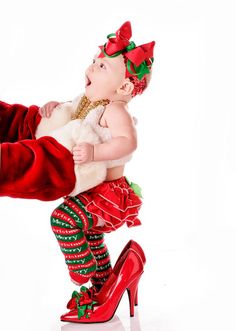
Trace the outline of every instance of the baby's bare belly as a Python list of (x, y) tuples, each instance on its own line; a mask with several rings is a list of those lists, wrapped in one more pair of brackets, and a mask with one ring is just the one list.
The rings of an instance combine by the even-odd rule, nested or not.
[(107, 169), (107, 173), (105, 181), (109, 181), (117, 179), (123, 176), (124, 170), (124, 166), (120, 166), (116, 167)]

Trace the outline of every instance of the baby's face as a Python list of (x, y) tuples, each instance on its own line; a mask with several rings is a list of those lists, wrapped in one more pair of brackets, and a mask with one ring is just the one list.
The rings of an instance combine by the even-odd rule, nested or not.
[(105, 57), (103, 58), (94, 57), (93, 62), (87, 69), (85, 73), (85, 94), (91, 101), (95, 101), (103, 99), (107, 99), (112, 100), (117, 94), (117, 90), (122, 84), (125, 78), (126, 69), (122, 55), (112, 58)]

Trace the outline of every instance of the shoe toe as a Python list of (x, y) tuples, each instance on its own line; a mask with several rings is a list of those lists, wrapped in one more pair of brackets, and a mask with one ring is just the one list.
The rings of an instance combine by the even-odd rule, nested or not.
[(78, 314), (76, 309), (74, 309), (62, 315), (60, 319), (62, 320), (60, 321), (64, 321), (68, 322), (72, 321), (76, 319), (78, 319)]

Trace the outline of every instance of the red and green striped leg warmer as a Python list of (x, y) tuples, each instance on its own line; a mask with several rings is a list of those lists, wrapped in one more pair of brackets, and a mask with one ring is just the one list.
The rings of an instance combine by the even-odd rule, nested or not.
[(112, 271), (109, 252), (104, 242), (104, 233), (93, 232), (92, 229), (87, 231), (86, 230), (85, 234), (91, 250), (95, 258), (97, 263), (97, 267), (96, 272), (90, 279), (93, 285), (99, 289), (101, 288), (101, 287), (107, 279)]
[(68, 267), (72, 281), (73, 281), (80, 285), (87, 282), (95, 273), (97, 268), (97, 264), (96, 259), (91, 250), (84, 232), (91, 228), (93, 225), (93, 219), (91, 214), (86, 211), (81, 201), (76, 196), (68, 198), (54, 210), (51, 216), (51, 226), (62, 251), (65, 257), (65, 261)]

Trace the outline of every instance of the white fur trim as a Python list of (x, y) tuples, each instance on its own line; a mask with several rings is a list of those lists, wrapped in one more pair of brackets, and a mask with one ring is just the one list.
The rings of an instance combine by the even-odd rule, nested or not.
[(52, 131), (61, 127), (68, 123), (71, 119), (72, 115), (76, 110), (80, 100), (83, 95), (82, 93), (81, 95), (77, 96), (74, 100), (60, 104), (54, 109), (50, 117), (51, 118), (42, 118), (37, 128), (35, 135), (37, 139), (43, 136), (49, 135)]
[[(89, 124), (78, 119), (71, 121), (71, 115), (75, 110), (80, 99), (78, 96), (74, 101), (61, 104), (54, 109), (50, 118), (42, 118), (36, 131), (36, 138), (39, 138), (43, 136), (51, 136), (71, 152), (73, 147), (80, 142), (87, 142), (93, 144), (101, 143), (101, 140)], [(76, 178), (75, 186), (73, 190), (69, 195), (74, 196), (91, 188), (96, 186), (104, 181), (106, 176), (106, 162), (100, 161), (102, 162), (96, 162), (86, 163), (82, 165), (75, 165), (74, 169)]]
[(66, 124), (71, 120), (72, 111), (71, 102), (66, 102), (68, 103), (61, 104), (56, 107), (53, 111), (50, 118), (43, 117), (40, 122), (38, 126), (35, 134), (36, 138), (41, 138), (39, 137), (50, 135), (51, 132), (56, 129), (61, 127)]

